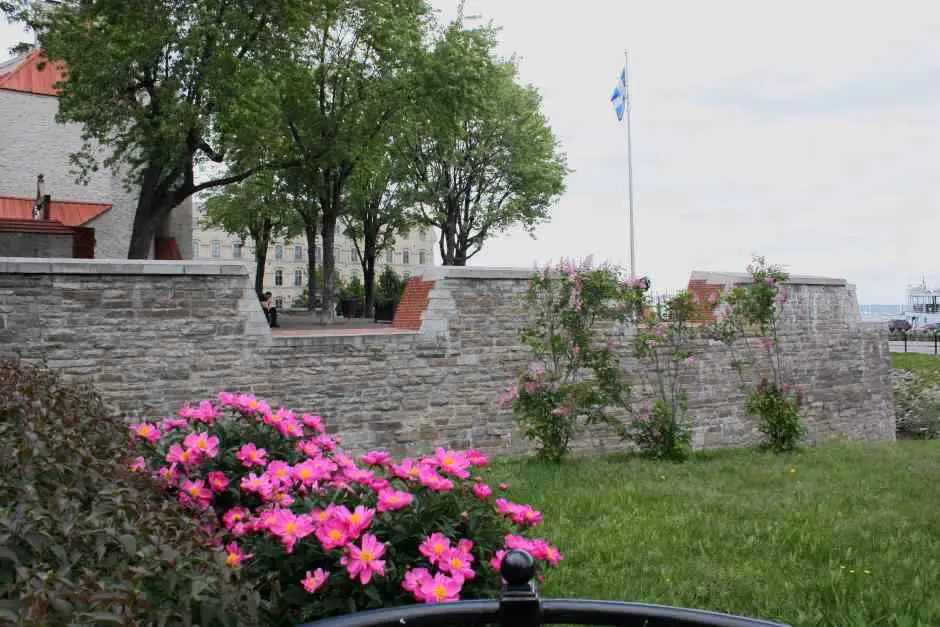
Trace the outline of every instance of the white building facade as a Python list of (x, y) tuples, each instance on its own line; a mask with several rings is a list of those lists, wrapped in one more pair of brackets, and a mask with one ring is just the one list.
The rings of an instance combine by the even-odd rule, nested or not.
[[(296, 299), (306, 290), (308, 278), (308, 245), (305, 234), (290, 239), (274, 241), (268, 250), (263, 285), (265, 290), (271, 292), (280, 309), (291, 308)], [(414, 229), (406, 236), (399, 236), (392, 248), (381, 253), (376, 262), (376, 280), (387, 265), (401, 276), (419, 275), (425, 269), (435, 265), (435, 254), (438, 238), (435, 229)], [(255, 261), (252, 243), (218, 229), (203, 227), (204, 207), (200, 202), (193, 214), (193, 258), (211, 260), (236, 260), (248, 264), (254, 278)], [(362, 280), (362, 269), (353, 243), (338, 227), (334, 242), (335, 267), (345, 283), (355, 276)], [(322, 241), (318, 234), (316, 245), (317, 272), (322, 272)]]

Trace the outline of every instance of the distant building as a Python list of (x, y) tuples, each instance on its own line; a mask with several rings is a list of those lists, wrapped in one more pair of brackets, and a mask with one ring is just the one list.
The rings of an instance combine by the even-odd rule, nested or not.
[[(0, 220), (8, 220), (8, 227), (16, 220), (30, 220), (37, 193), (37, 178), (42, 174), (44, 191), (51, 198), (48, 219), (69, 227), (89, 227), (94, 229), (94, 257), (99, 258), (127, 258), (138, 197), (137, 190), (127, 191), (122, 177), (105, 168), (91, 174), (88, 185), (76, 184), (69, 156), (82, 148), (81, 126), (77, 124), (60, 124), (55, 121), (59, 92), (53, 85), (61, 79), (62, 66), (43, 62), (42, 50), (37, 49), (0, 64)], [(159, 230), (150, 257), (184, 259), (192, 256), (192, 204), (189, 200), (174, 209)]]
[[(305, 236), (299, 236), (287, 241), (280, 240), (273, 243), (268, 250), (263, 284), (266, 291), (271, 291), (280, 308), (289, 308), (306, 289), (308, 277), (308, 248)], [(393, 248), (380, 254), (376, 262), (376, 280), (387, 265), (402, 276), (420, 274), (425, 269), (434, 265), (437, 236), (435, 229), (415, 229), (407, 236), (398, 238)], [(254, 252), (250, 240), (244, 241), (223, 231), (203, 227), (204, 205), (199, 204), (197, 210), (193, 212), (193, 258), (212, 260), (238, 260), (248, 263), (253, 274), (254, 268)], [(334, 241), (335, 266), (342, 279), (348, 282), (354, 275), (362, 280), (362, 271), (353, 242), (338, 229)], [(322, 271), (322, 241), (318, 235), (316, 252), (317, 272)]]

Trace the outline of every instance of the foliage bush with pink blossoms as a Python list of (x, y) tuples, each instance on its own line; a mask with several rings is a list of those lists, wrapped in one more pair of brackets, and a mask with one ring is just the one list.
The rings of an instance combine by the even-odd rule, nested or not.
[(343, 613), (415, 602), (435, 603), (491, 596), (499, 589), (498, 566), (507, 549), (525, 548), (545, 567), (555, 566), (561, 558), (558, 549), (544, 540), (525, 537), (527, 532), (542, 521), (540, 512), (498, 496), (478, 473), (488, 460), (481, 452), (437, 449), (433, 455), (397, 461), (383, 451), (371, 451), (355, 459), (341, 450), (338, 440), (327, 435), (320, 417), (274, 408), (253, 396), (222, 392), (216, 400), (182, 407), (178, 415), (158, 422), (136, 422), (130, 426), (139, 443), (140, 454), (131, 465), (136, 471), (150, 473), (181, 506), (211, 521), (204, 530), (242, 579), (248, 578), (260, 593), (269, 622), (286, 625)]

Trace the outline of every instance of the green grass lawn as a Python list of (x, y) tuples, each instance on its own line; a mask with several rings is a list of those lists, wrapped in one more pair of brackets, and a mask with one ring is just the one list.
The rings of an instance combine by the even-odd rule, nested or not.
[(619, 457), (572, 460), (554, 468), (534, 461), (509, 462), (493, 469), (497, 475), (511, 477), (510, 499), (542, 508), (546, 521), (536, 531), (559, 545), (566, 558), (544, 583), (542, 596), (626, 600), (716, 610), (800, 625), (856, 626), (861, 625), (940, 625), (940, 442), (875, 443), (834, 442), (783, 457), (750, 450), (709, 451), (682, 465)]
[(892, 368), (902, 369), (923, 374), (940, 372), (940, 356), (928, 354), (906, 353), (891, 353), (891, 364)]

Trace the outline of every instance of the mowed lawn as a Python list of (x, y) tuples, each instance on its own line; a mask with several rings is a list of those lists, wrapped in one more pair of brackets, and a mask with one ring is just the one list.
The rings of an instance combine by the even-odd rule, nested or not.
[(892, 368), (907, 370), (913, 372), (923, 374), (928, 374), (940, 372), (940, 356), (928, 354), (906, 353), (891, 353), (891, 364)]
[(532, 461), (511, 462), (494, 468), (494, 475), (510, 480), (509, 499), (541, 508), (546, 520), (536, 531), (559, 545), (565, 556), (560, 568), (550, 573), (542, 589), (543, 596), (624, 600), (709, 609), (803, 625), (855, 626), (860, 625), (940, 625), (940, 441), (891, 443), (832, 442), (783, 457), (751, 450), (704, 452), (683, 465), (623, 457), (577, 459), (555, 467)]

